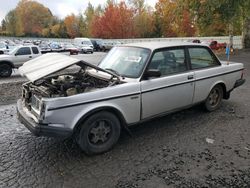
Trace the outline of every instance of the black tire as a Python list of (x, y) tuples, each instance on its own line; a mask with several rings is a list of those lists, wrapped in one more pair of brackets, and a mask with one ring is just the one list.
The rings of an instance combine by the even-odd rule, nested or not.
[(10, 65), (3, 63), (2, 65), (0, 62), (0, 77), (10, 77), (12, 73), (12, 67)]
[(92, 115), (85, 121), (80, 125), (80, 129), (77, 138), (77, 142), (81, 149), (88, 155), (99, 154), (106, 152), (112, 148), (116, 143), (119, 140), (121, 128), (119, 119), (113, 114), (109, 112), (103, 111)]
[(217, 110), (220, 106), (222, 101), (223, 95), (223, 90), (221, 86), (220, 85), (216, 85), (210, 92), (205, 102), (205, 106), (204, 104), (206, 110), (210, 112), (213, 111)]

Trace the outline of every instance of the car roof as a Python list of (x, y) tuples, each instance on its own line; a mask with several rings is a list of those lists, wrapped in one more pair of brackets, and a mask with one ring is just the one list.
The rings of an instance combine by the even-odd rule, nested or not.
[(132, 43), (121, 45), (124, 46), (136, 47), (147, 48), (153, 50), (161, 48), (170, 47), (187, 46), (203, 46), (207, 47), (207, 45), (197, 43), (185, 42), (165, 42), (161, 41), (155, 42), (155, 41), (153, 42), (144, 42)]

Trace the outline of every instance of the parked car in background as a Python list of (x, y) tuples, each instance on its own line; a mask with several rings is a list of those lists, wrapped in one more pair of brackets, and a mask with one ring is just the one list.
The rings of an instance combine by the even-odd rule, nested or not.
[(4, 42), (0, 42), (0, 54), (4, 54), (8, 52), (9, 50), (9, 49), (8, 45)]
[(91, 39), (92, 45), (93, 43), (94, 51), (105, 51), (105, 47), (102, 39)]
[(52, 52), (62, 52), (64, 50), (60, 43), (56, 42), (53, 42), (49, 44), (50, 47)]
[(105, 40), (103, 43), (105, 51), (109, 51), (111, 49), (115, 46), (123, 44), (119, 41), (115, 40)]
[(41, 53), (39, 47), (35, 46), (18, 46), (12, 50), (7, 54), (0, 55), (0, 77), (7, 77), (11, 76), (12, 72), (12, 69), (18, 68), (24, 64), (27, 61), (37, 57), (41, 55)]
[(109, 40), (105, 40), (103, 43), (104, 49), (104, 51), (110, 51), (108, 50), (112, 49), (113, 45), (113, 41)]
[(83, 53), (93, 53), (94, 49), (94, 47), (89, 38), (75, 38), (74, 41), (74, 45), (76, 45), (80, 51), (78, 52)]
[[(59, 54), (47, 54), (25, 63), (19, 70), (21, 74), (26, 76), (29, 81), (23, 85), (22, 99), (18, 100), (17, 107), (19, 120), (32, 132), (38, 136), (51, 136), (74, 137), (80, 148), (88, 154), (98, 154), (110, 150), (118, 140), (122, 129), (128, 130), (128, 126), (142, 122), (202, 103), (207, 111), (213, 111), (219, 108), (223, 99), (229, 99), (231, 92), (244, 83), (243, 72), (243, 63), (227, 63), (219, 60), (209, 47), (199, 44), (159, 42), (143, 42), (114, 47), (97, 67), (93, 65), (75, 58)], [(72, 65), (78, 65), (79, 69), (75, 73), (67, 74), (63, 73), (51, 76), (50, 75)]]
[(218, 43), (217, 41), (213, 40), (209, 41), (202, 42), (206, 44), (213, 50), (225, 49), (227, 44), (225, 43)]
[(50, 45), (46, 43), (42, 43), (38, 45), (40, 49), (42, 54), (50, 52), (52, 52), (52, 50), (50, 46), (48, 46)]
[(62, 45), (63, 51), (68, 52), (70, 52), (70, 55), (77, 55), (79, 52), (79, 48), (78, 48), (72, 44), (70, 43), (65, 43)]
[(200, 43), (202, 42), (198, 39), (190, 39), (188, 40), (187, 41), (187, 42), (196, 43)]

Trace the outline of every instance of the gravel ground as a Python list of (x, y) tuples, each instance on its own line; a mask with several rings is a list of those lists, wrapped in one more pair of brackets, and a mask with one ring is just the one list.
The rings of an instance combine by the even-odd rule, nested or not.
[(249, 74), (250, 66), (249, 62), (250, 52), (240, 52), (240, 54), (233, 56), (232, 60), (243, 62), (247, 68), (245, 77), (247, 81), (243, 86), (233, 91), (230, 100), (223, 101), (221, 108), (215, 112), (209, 113), (204, 112), (199, 106), (138, 125), (131, 128), (133, 138), (124, 133), (113, 150), (102, 155), (89, 157), (80, 151), (72, 139), (60, 140), (51, 138), (35, 137), (16, 120), (15, 104), (4, 105), (0, 106), (0, 187), (89, 187), (142, 188), (189, 187), (250, 187), (250, 102), (250, 78)]

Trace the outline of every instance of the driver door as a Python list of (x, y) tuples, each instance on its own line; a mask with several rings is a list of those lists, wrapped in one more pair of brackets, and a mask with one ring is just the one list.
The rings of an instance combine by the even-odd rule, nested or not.
[(16, 52), (15, 57), (15, 66), (20, 67), (18, 66), (24, 65), (22, 64), (29, 60), (32, 59), (32, 55), (30, 47), (22, 47)]
[(192, 104), (194, 89), (194, 84), (195, 76), (193, 71), (188, 70), (184, 46), (183, 48), (165, 49), (155, 52), (149, 65), (148, 69), (157, 69), (161, 72), (161, 76), (157, 78), (148, 78), (141, 82), (142, 102), (142, 108), (141, 119), (151, 118), (152, 117), (176, 110), (183, 107), (188, 106)]

